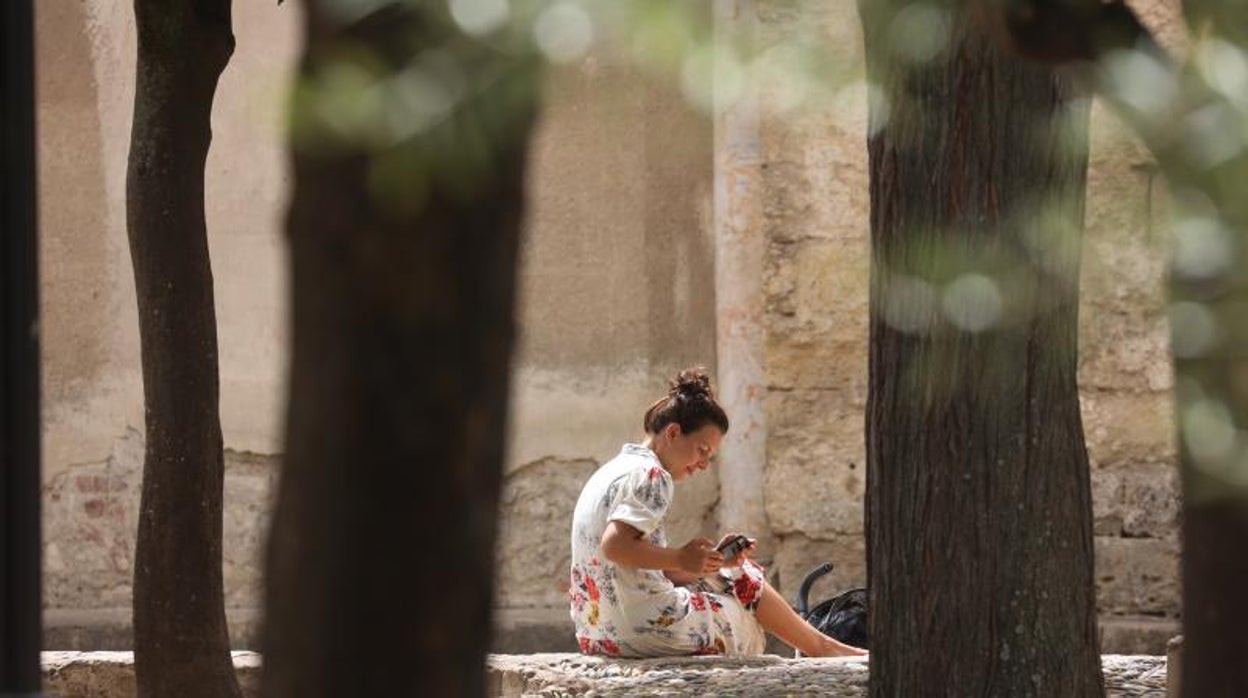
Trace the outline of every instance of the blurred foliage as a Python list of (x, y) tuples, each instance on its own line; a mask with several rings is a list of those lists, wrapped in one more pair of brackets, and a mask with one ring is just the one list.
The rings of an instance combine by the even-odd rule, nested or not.
[(453, 196), (469, 195), (479, 178), (491, 176), (497, 148), (511, 147), (524, 130), (515, 128), (517, 116), (529, 113), (541, 90), (541, 74), (547, 66), (574, 65), (592, 55), (648, 72), (677, 86), (691, 104), (709, 112), (728, 106), (749, 90), (767, 90), (770, 111), (788, 111), (817, 103), (826, 106), (844, 87), (853, 87), (860, 68), (845, 47), (829, 46), (818, 24), (804, 20), (823, 11), (815, 0), (757, 3), (785, 13), (790, 21), (783, 36), (763, 37), (735, 8), (753, 8), (753, 3), (715, 3), (710, 0), (391, 0), (319, 0), (315, 6), (336, 35), (330, 51), (311, 57), (293, 96), (290, 119), (295, 146), (303, 152), (332, 156), (364, 155), (370, 159), (371, 181), (379, 199), (401, 211), (417, 210), (433, 190)]
[[(1171, 344), (1175, 359), (1178, 428), (1186, 462), (1191, 464), (1188, 494), (1195, 501), (1232, 498), (1248, 503), (1248, 3), (1243, 0), (1188, 0), (1182, 4), (1192, 37), (1184, 56), (1170, 56), (1127, 4), (1114, 0), (861, 0), (859, 6), (877, 43), (894, 45), (895, 55), (918, 71), (949, 43), (941, 37), (964, 26), (946, 21), (951, 12), (967, 11), (1008, 50), (1069, 73), (1120, 117), (1150, 150), (1169, 185), (1173, 215), (1170, 233)], [(1063, 225), (1061, 217), (1042, 214), (1034, 227), (1040, 258), (958, 253), (958, 231), (947, 231), (935, 249), (910, 249), (901, 260), (885, 260), (882, 312), (886, 321), (903, 331), (930, 331), (941, 323), (915, 319), (941, 315), (921, 308), (943, 307), (945, 320), (967, 331), (984, 331), (998, 325), (981, 321), (997, 306), (1003, 320), (1017, 317), (1017, 309), (1044, 312), (1043, 298), (1026, 299), (1028, 283), (1006, 284), (1004, 279), (1022, 280), (1042, 267), (1077, 262), (1078, 226)], [(879, 111), (889, 119), (922, 118), (924, 94), (881, 84), (881, 93), (904, 100)], [(1061, 202), (1038, 202), (1039, 211), (1061, 211)], [(1072, 147), (1086, 147), (1078, 138), (1070, 138)]]
[[(368, 158), (371, 185), (379, 198), (397, 211), (411, 213), (430, 195), (471, 196), (480, 178), (490, 176), (499, 148), (516, 147), (515, 115), (529, 112), (540, 94), (545, 66), (574, 65), (592, 55), (646, 70), (677, 85), (690, 103), (714, 115), (732, 109), (744, 95), (755, 99), (765, 118), (784, 119), (814, 110), (864, 109), (870, 104), (869, 136), (895, 118), (922, 118), (924, 95), (866, 82), (859, 47), (829, 40), (832, 27), (854, 18), (827, 0), (400, 0), (320, 0), (319, 8), (342, 35), (331, 51), (314, 57), (293, 98), (292, 123), (295, 143), (303, 152)], [(1173, 347), (1180, 366), (1179, 421), (1189, 456), (1218, 482), (1248, 485), (1248, 184), (1248, 0), (1188, 0), (1183, 5), (1193, 37), (1188, 54), (1175, 60), (1162, 50), (1122, 2), (1095, 0), (860, 0), (858, 7), (897, 57), (918, 70), (942, 57), (968, 25), (957, 18), (967, 12), (1002, 39), (1003, 47), (1070, 70), (1129, 125), (1153, 152), (1171, 187), (1175, 213), (1172, 235)], [(1021, 245), (982, 247), (950, 230), (886, 263), (880, 274), (884, 320), (905, 332), (980, 331), (1021, 323), (1054, 303), (1035, 291), (1037, 274), (1054, 275), (1076, 285), (1081, 228), (1068, 217), (1069, 201), (1037, 201), (1022, 226)], [(1075, 100), (1056, 122), (1018, 138), (1057, 138), (1061, 148), (1084, 149), (1087, 101)], [(382, 43), (358, 40), (384, 33)]]
[(1248, 42), (1248, 13), (1240, 13), (1238, 22), (1208, 23), (1204, 19), (1220, 16), (1214, 3), (1198, 3), (1204, 7), (1188, 17), (1200, 18), (1189, 55), (1172, 61), (1147, 40), (1138, 40), (1133, 47), (1115, 48), (1099, 57), (1095, 68), (1102, 93), (1152, 150), (1170, 185), (1174, 214), (1171, 241), (1171, 346), (1176, 362), (1176, 409), (1180, 439), (1190, 469), (1186, 494), (1193, 504), (1228, 499), (1248, 500)]

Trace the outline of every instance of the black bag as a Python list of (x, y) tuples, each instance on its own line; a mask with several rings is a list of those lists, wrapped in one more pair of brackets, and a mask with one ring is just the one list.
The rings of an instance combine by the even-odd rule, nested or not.
[(808, 607), (808, 597), (811, 586), (820, 578), (832, 571), (834, 567), (832, 563), (826, 563), (811, 571), (800, 585), (797, 612), (814, 627), (825, 634), (851, 646), (868, 649), (868, 632), (867, 627), (868, 595), (866, 588), (857, 588), (846, 591), (818, 604), (813, 608)]

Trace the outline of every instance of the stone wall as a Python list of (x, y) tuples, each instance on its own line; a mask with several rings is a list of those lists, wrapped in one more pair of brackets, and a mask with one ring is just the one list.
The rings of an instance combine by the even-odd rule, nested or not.
[[(765, 233), (770, 247), (765, 271), (768, 387), (767, 514), (777, 541), (772, 578), (790, 598), (807, 570), (828, 559), (839, 565), (837, 571), (815, 587), (815, 596), (865, 582), (862, 497), (865, 486), (865, 449), (862, 437), (866, 396), (867, 283), (869, 268), (869, 208), (865, 142), (867, 123), (862, 41), (853, 3), (818, 3), (817, 23), (792, 11), (803, 3), (757, 1), (764, 46), (813, 30), (836, 50), (839, 87), (788, 110), (771, 110), (764, 125)], [(1164, 297), (1165, 253), (1168, 237), (1165, 189), (1145, 149), (1097, 103), (1093, 110), (1080, 313), (1080, 363), (1081, 405), (1093, 473), (1098, 601), (1106, 650), (1162, 652), (1178, 616), (1178, 494)], [(1183, 30), (1176, 1), (1134, 2), (1167, 44), (1182, 49)], [(775, 104), (780, 98), (764, 95), (762, 103)]]
[[(502, 503), (497, 592), (503, 647), (511, 651), (560, 648), (571, 641), (564, 607), (570, 514), (582, 481), (627, 440), (639, 438), (641, 413), (675, 370), (697, 362), (716, 369), (717, 314), (713, 196), (716, 157), (711, 118), (686, 103), (679, 90), (602, 50), (551, 71), (533, 152), (510, 441)], [(124, 183), (133, 77), (133, 31), (130, 4), (117, 0), (42, 3), (37, 7), (44, 348), (45, 603), (49, 642), (59, 647), (125, 648), (143, 441), (137, 326), (124, 222)], [(756, 0), (758, 27), (764, 45), (833, 47), (820, 73), (829, 89), (816, 92), (786, 80), (768, 81), (759, 97), (759, 231), (766, 246), (761, 273), (766, 456), (763, 493), (768, 551), (774, 581), (791, 597), (804, 571), (829, 558), (838, 566), (815, 595), (864, 582), (863, 513), (868, 261), (865, 86), (855, 4)], [(1143, 149), (1098, 107), (1094, 112), (1080, 328), (1082, 403), (1094, 478), (1097, 575), (1108, 650), (1161, 652), (1154, 618), (1168, 628), (1177, 614), (1177, 500), (1162, 287), (1167, 230), (1164, 189)], [(225, 580), (231, 623), (238, 646), (251, 645), (258, 602), (259, 560), (280, 453), (286, 348), (282, 215), (289, 179), (283, 160), (279, 116), (296, 49), (297, 6), (260, 3), (236, 6), (237, 51), (220, 85), (206, 195), (221, 341), (222, 417), (226, 443)], [(681, 487), (670, 533), (673, 541), (718, 533), (719, 480), (714, 470)], [(1179, 41), (1176, 1), (1154, 0), (1143, 8), (1168, 42)], [(776, 49), (768, 55), (782, 64), (793, 56)]]

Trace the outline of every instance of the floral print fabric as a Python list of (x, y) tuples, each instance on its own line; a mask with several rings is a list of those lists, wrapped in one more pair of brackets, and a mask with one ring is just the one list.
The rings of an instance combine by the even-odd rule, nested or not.
[(673, 497), (673, 480), (652, 451), (643, 446), (628, 443), (617, 457), (602, 466), (584, 485), (573, 517), (570, 609), (582, 653), (632, 657), (704, 654), (761, 654), (766, 636), (753, 614), (762, 590), (763, 569), (748, 560), (739, 569), (727, 570), (692, 587), (677, 587), (660, 571), (617, 566), (602, 556), (598, 545), (609, 521), (621, 521), (639, 530), (651, 544), (667, 546), (663, 523)]

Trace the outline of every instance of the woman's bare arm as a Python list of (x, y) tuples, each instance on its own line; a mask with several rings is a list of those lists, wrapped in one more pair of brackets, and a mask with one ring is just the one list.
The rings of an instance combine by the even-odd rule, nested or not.
[(683, 572), (695, 577), (716, 571), (723, 562), (722, 556), (712, 548), (713, 542), (705, 538), (696, 538), (679, 549), (657, 546), (646, 540), (638, 529), (618, 521), (610, 521), (607, 526), (600, 541), (600, 548), (605, 558), (618, 565), (633, 568)]
[(699, 580), (701, 576), (677, 570), (664, 570), (664, 575), (677, 586), (685, 586), (693, 584)]

